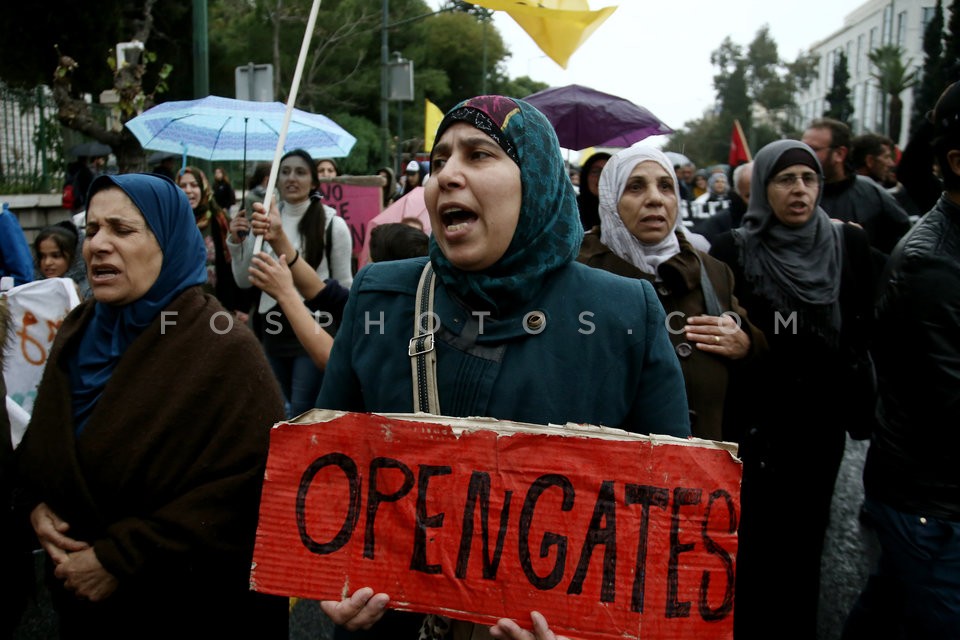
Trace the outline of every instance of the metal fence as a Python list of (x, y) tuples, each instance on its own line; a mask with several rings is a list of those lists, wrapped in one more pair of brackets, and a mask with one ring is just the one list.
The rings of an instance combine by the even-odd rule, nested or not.
[(59, 190), (64, 176), (63, 135), (56, 114), (56, 108), (49, 88), (42, 86), (29, 90), (11, 88), (0, 81), (0, 121), (2, 128), (0, 139), (0, 193), (6, 194), (51, 192)]
[[(0, 80), (0, 169), (0, 195), (31, 193), (61, 193), (69, 163), (76, 159), (69, 152), (75, 145), (91, 141), (78, 132), (61, 125), (57, 116), (57, 107), (49, 87), (41, 85), (33, 89), (13, 88)], [(213, 162), (190, 157), (188, 162), (204, 171), (211, 182), (215, 168), (222, 168), (232, 180), (232, 184), (239, 194), (243, 192), (245, 183), (253, 174), (257, 161), (223, 161)], [(106, 127), (115, 117), (108, 106), (87, 101), (92, 116)], [(154, 152), (144, 151), (147, 171), (152, 167)], [(116, 171), (116, 166), (107, 166), (107, 172)]]
[[(69, 151), (74, 145), (89, 141), (80, 133), (62, 126), (58, 119), (56, 105), (49, 87), (41, 85), (31, 89), (12, 88), (0, 80), (0, 180), (0, 194), (37, 193), (59, 193), (63, 185), (67, 166), (70, 160)], [(100, 104), (89, 104), (93, 117), (106, 123), (109, 115), (109, 109)]]

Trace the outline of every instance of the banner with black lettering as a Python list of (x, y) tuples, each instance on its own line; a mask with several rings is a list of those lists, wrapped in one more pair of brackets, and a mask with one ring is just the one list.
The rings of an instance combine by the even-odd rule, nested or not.
[(315, 411), (272, 429), (251, 578), (252, 587), (261, 592), (314, 599), (337, 599), (365, 585), (391, 595), (391, 608), (436, 613), (488, 625), (506, 616), (527, 627), (531, 609), (543, 612), (555, 632), (586, 639), (639, 638), (649, 639), (732, 638), (733, 599), (741, 469), (735, 445), (663, 436), (641, 436), (619, 430), (580, 425), (538, 426), (488, 420), (405, 415), (399, 416)]

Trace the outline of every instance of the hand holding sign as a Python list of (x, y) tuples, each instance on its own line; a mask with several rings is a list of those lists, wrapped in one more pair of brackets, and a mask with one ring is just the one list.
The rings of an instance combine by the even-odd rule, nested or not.
[(348, 631), (366, 630), (382, 618), (390, 599), (388, 595), (383, 593), (375, 594), (373, 588), (365, 587), (340, 601), (323, 601), (319, 604), (324, 613), (336, 624), (345, 627)]
[[(599, 427), (526, 425), (496, 421), (315, 411), (272, 430), (251, 581), (256, 591), (321, 600), (328, 617), (350, 629), (367, 629), (380, 619), (386, 608), (438, 615), (489, 626), (494, 637), (510, 640), (556, 640), (545, 616), (557, 631), (587, 640), (730, 638), (739, 506), (740, 465), (725, 444), (641, 435)], [(358, 584), (366, 586), (341, 601), (333, 601)], [(532, 633), (521, 629), (533, 621)], [(529, 613), (535, 607), (547, 616)]]
[(570, 640), (564, 636), (557, 636), (550, 629), (545, 617), (538, 612), (532, 611), (531, 618), (533, 628), (532, 632), (524, 630), (515, 622), (509, 619), (502, 619), (490, 628), (490, 634), (498, 640)]

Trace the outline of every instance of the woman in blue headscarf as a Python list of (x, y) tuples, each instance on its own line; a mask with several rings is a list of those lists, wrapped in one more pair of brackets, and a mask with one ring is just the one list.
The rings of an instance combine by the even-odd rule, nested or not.
[[(170, 637), (189, 631), (211, 636), (262, 630), (265, 637), (286, 637), (285, 603), (247, 590), (269, 427), (283, 417), (282, 398), (255, 337), (200, 287), (207, 281), (205, 247), (186, 196), (171, 180), (156, 175), (98, 176), (90, 186), (83, 252), (94, 297), (74, 309), (59, 329), (40, 385), (32, 419), (18, 452), (23, 508), (50, 562), (49, 583), (59, 615), (61, 637)], [(225, 384), (224, 371), (233, 377)]]
[[(553, 129), (542, 113), (523, 101), (499, 96), (481, 96), (459, 103), (441, 121), (431, 159), (432, 174), (425, 184), (425, 200), (433, 228), (428, 257), (372, 264), (357, 274), (331, 354), (318, 402), (319, 408), (358, 411), (413, 412), (414, 383), (408, 350), (415, 319), (415, 295), (421, 275), (429, 269), (437, 275), (433, 312), (440, 321), (435, 333), (438, 411), (449, 416), (482, 416), (539, 424), (592, 423), (622, 428), (633, 432), (690, 435), (683, 379), (664, 324), (665, 314), (650, 283), (618, 277), (575, 262), (583, 235), (575, 197)], [(340, 603), (326, 602), (322, 606), (334, 621), (352, 630), (368, 628), (381, 617), (389, 597), (364, 588)], [(370, 630), (402, 638), (401, 622), (395, 619)], [(439, 636), (445, 625), (423, 625), (427, 637)], [(521, 631), (515, 625), (504, 632), (508, 638)]]

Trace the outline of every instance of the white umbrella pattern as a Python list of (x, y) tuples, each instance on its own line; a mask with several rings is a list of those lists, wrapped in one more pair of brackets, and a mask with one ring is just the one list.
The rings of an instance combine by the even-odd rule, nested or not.
[[(284, 104), (277, 102), (262, 102), (238, 100), (216, 96), (209, 96), (198, 100), (165, 102), (152, 108), (127, 122), (126, 126), (134, 135), (144, 149), (170, 152), (208, 160), (273, 160), (286, 109)], [(339, 158), (347, 156), (356, 142), (356, 138), (326, 116), (293, 109), (283, 151), (302, 148), (316, 158), (327, 157)]]

